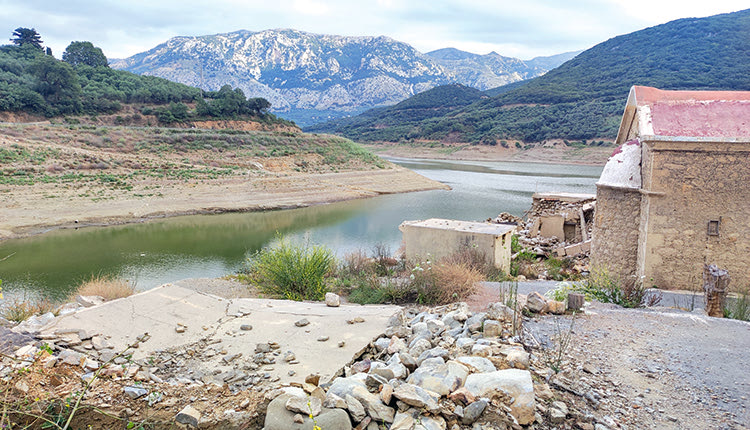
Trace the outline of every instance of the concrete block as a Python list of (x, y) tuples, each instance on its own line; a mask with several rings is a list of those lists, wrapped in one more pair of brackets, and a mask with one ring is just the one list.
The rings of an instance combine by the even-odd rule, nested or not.
[(554, 215), (552, 216), (544, 216), (540, 217), (541, 224), (540, 228), (540, 232), (541, 236), (549, 238), (554, 236), (562, 240), (565, 236), (564, 229), (564, 225), (565, 217), (561, 215)]

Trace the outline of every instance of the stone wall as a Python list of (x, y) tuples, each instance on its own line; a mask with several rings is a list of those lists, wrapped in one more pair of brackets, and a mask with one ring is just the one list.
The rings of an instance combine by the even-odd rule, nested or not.
[(602, 268), (617, 276), (623, 281), (634, 279), (636, 272), (640, 215), (641, 196), (638, 189), (619, 188), (598, 185), (591, 254), (591, 269)]
[[(646, 145), (644, 157), (644, 190), (640, 240), (643, 244), (637, 264), (646, 284), (666, 288), (690, 289), (702, 285), (703, 264), (714, 264), (729, 271), (734, 288), (747, 285), (750, 280), (750, 192), (750, 166), (747, 161), (750, 156), (750, 145), (739, 143), (699, 143), (651, 142)], [(719, 221), (719, 236), (708, 234), (708, 221)]]

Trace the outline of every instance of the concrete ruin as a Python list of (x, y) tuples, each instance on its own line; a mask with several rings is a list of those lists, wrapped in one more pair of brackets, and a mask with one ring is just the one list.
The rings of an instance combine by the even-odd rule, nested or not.
[(589, 252), (591, 243), (591, 233), (596, 202), (596, 196), (592, 194), (560, 193), (534, 193), (532, 206), (528, 214), (528, 238), (539, 238), (548, 239), (556, 257), (572, 257)]
[(750, 154), (750, 92), (702, 91), (666, 91), (648, 87), (634, 86), (630, 91), (616, 141), (618, 147), (609, 159), (597, 184), (597, 207), (594, 224), (591, 261), (592, 266), (605, 268), (625, 281), (639, 281), (663, 288), (687, 288), (699, 285), (704, 264), (714, 264), (729, 271), (735, 279), (750, 279), (750, 267), (747, 263), (750, 252), (750, 186), (750, 165), (747, 161)]
[(434, 261), (460, 251), (465, 247), (474, 247), (485, 254), (490, 261), (495, 267), (507, 272), (510, 268), (511, 252), (511, 236), (516, 229), (516, 225), (495, 224), (439, 219), (429, 219), (422, 221), (405, 221), (399, 227), (403, 234), (403, 239), (406, 257), (410, 259), (430, 259)]

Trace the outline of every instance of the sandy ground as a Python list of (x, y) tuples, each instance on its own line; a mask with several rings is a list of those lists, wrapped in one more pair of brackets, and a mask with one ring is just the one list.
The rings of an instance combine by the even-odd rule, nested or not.
[(43, 232), (55, 227), (79, 227), (87, 225), (105, 225), (144, 221), (153, 218), (183, 215), (293, 208), (344, 200), (369, 197), (385, 194), (444, 188), (442, 184), (423, 177), (406, 169), (397, 167), (392, 169), (318, 174), (276, 175), (246, 180), (234, 179), (208, 183), (170, 184), (159, 187), (160, 196), (138, 197), (125, 195), (114, 198), (95, 201), (87, 197), (80, 197), (77, 189), (61, 189), (38, 183), (32, 187), (15, 187), (12, 191), (2, 195), (3, 204), (0, 208), (0, 238), (7, 239)]

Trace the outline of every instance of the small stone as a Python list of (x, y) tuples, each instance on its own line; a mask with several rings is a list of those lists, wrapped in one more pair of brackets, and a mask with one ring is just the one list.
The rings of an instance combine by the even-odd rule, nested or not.
[(389, 384), (384, 384), (381, 389), (380, 393), (380, 397), (382, 402), (387, 405), (390, 404), (392, 398), (393, 392), (393, 387)]
[(564, 302), (560, 301), (551, 300), (547, 302), (547, 311), (553, 314), (557, 315), (561, 315), (565, 313), (566, 311), (566, 305)]
[(314, 416), (318, 416), (322, 410), (322, 403), (320, 399), (316, 397), (297, 397), (295, 396), (288, 399), (285, 406), (288, 411), (307, 415), (311, 414)]
[(464, 413), (463, 417), (461, 421), (464, 425), (470, 425), (474, 423), (482, 414), (487, 406), (487, 402), (484, 400), (480, 400), (474, 402), (470, 404), (464, 409)]
[(315, 386), (318, 386), (320, 379), (320, 375), (318, 374), (309, 374), (305, 379), (305, 383), (311, 384)]
[(308, 325), (311, 323), (305, 318), (304, 318), (294, 322), (295, 326), (299, 327), (303, 327)]
[(319, 342), (323, 342), (328, 341), (330, 337), (328, 336), (321, 336), (316, 340)]
[(293, 418), (293, 421), (298, 424), (300, 424), (304, 423), (304, 417), (300, 414), (295, 414)]
[(370, 369), (371, 365), (371, 361), (368, 359), (366, 359), (352, 364), (351, 369), (352, 373), (368, 373)]
[(338, 346), (339, 348), (343, 348), (346, 344), (347, 343), (343, 340), (338, 342)]
[(136, 399), (140, 397), (144, 396), (148, 394), (148, 390), (145, 389), (141, 387), (133, 386), (126, 386), (123, 390), (124, 394), (131, 398), (132, 399)]
[(547, 299), (540, 293), (535, 291), (528, 295), (527, 300), (526, 306), (531, 312), (538, 313), (544, 312), (547, 304)]
[(351, 395), (347, 394), (345, 399), (347, 408), (352, 418), (355, 422), (360, 422), (366, 417), (366, 412), (364, 406), (355, 398)]
[(493, 320), (484, 320), (484, 337), (499, 337), (502, 333), (502, 326), (499, 321)]
[(323, 405), (325, 407), (331, 409), (337, 408), (342, 409), (346, 409), (346, 401), (339, 396), (333, 393), (328, 392), (326, 395)]
[(184, 333), (187, 331), (187, 327), (185, 325), (179, 324), (175, 327), (175, 332), (180, 333)]
[(15, 384), (15, 389), (25, 394), (30, 390), (30, 388), (27, 383), (23, 381), (20, 381)]
[(340, 305), (340, 298), (337, 294), (330, 292), (329, 292), (325, 294), (325, 302), (327, 306), (332, 307), (339, 307)]
[(243, 324), (240, 326), (240, 330), (245, 331), (249, 331), (253, 329), (253, 326), (249, 324)]
[(191, 405), (187, 405), (176, 415), (175, 420), (179, 423), (188, 425), (197, 428), (201, 415), (201, 413)]

